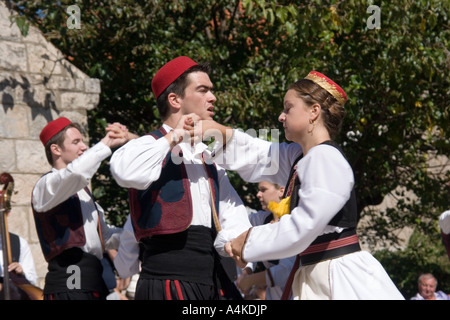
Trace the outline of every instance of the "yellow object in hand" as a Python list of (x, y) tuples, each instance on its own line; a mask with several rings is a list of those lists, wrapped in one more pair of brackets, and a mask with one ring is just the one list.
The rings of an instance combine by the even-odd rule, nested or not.
[(278, 203), (271, 200), (268, 204), (268, 208), (276, 217), (280, 218), (284, 215), (290, 213), (290, 200), (290, 196), (283, 199)]

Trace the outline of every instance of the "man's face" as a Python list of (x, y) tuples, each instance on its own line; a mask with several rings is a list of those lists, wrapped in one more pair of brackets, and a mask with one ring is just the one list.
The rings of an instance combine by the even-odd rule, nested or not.
[(67, 165), (80, 156), (85, 152), (88, 148), (84, 142), (83, 137), (79, 130), (75, 128), (68, 128), (65, 134), (65, 139), (62, 147), (59, 149), (61, 158), (66, 165)]
[(181, 98), (181, 110), (183, 114), (196, 113), (203, 120), (211, 120), (214, 114), (213, 109), (214, 108), (213, 103), (217, 100), (212, 91), (213, 85), (207, 73), (201, 72), (193, 72), (188, 75), (188, 84), (185, 90), (184, 98)]
[(436, 281), (432, 278), (425, 278), (421, 280), (419, 284), (419, 293), (426, 299), (431, 299), (434, 297), (434, 293), (436, 289)]

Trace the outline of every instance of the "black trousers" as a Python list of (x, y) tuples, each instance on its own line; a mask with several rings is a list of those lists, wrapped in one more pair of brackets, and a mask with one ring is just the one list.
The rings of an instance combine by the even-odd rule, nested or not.
[(208, 285), (180, 280), (144, 279), (140, 278), (136, 287), (135, 300), (219, 300), (219, 293), (215, 285)]
[(221, 259), (216, 252), (213, 245), (215, 234), (213, 229), (202, 226), (190, 226), (187, 230), (174, 234), (155, 236), (143, 240), (144, 248), (142, 259), (142, 270), (136, 287), (135, 300), (214, 300), (223, 299), (230, 296), (230, 291), (237, 299), (241, 295), (225, 272), (221, 263)]
[(100, 292), (94, 291), (85, 291), (87, 292), (79, 291), (69, 291), (67, 292), (61, 292), (48, 294), (44, 294), (44, 300), (106, 300), (106, 298), (105, 294)]

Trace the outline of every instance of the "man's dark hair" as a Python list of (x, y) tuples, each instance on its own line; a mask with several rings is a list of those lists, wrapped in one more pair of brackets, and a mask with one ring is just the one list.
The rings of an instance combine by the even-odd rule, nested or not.
[(157, 100), (157, 105), (160, 115), (163, 120), (167, 118), (169, 109), (168, 96), (170, 93), (174, 93), (180, 96), (180, 97), (184, 97), (186, 87), (189, 83), (187, 78), (190, 73), (197, 72), (202, 72), (210, 74), (210, 63), (203, 63), (205, 64), (195, 65), (188, 69), (182, 74), (161, 93)]

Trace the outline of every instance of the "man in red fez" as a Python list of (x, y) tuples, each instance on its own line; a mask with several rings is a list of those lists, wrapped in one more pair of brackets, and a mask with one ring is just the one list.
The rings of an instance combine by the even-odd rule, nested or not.
[(101, 141), (89, 149), (84, 140), (80, 125), (72, 122), (64, 116), (48, 123), (43, 129), (40, 135), (40, 139), (45, 148), (46, 155), (52, 169), (38, 180), (32, 192), (32, 206), (37, 232), (45, 259), (48, 263), (48, 272), (45, 279), (44, 300), (92, 300), (105, 299), (109, 292), (102, 278), (103, 267), (101, 261), (105, 249), (117, 242), (119, 228), (110, 227), (105, 223), (103, 209), (95, 201), (88, 187), (90, 181), (104, 159), (111, 155), (111, 149), (120, 146), (133, 137), (123, 125), (116, 123), (108, 126), (106, 135)]
[[(213, 85), (209, 77), (209, 64), (198, 64), (188, 57), (181, 56), (170, 61), (157, 72), (152, 81), (152, 88), (163, 124), (159, 129), (128, 143), (116, 151), (111, 158), (111, 171), (118, 184), (129, 189), (130, 198), (131, 218), (135, 238), (143, 245), (141, 271), (134, 299), (154, 300), (207, 300), (240, 298), (240, 294), (225, 273), (221, 259), (215, 249), (224, 251), (224, 243), (250, 226), (244, 205), (229, 181), (224, 169), (209, 161), (210, 155), (206, 145), (199, 141), (191, 141), (189, 134), (184, 128), (185, 123), (213, 119), (216, 98), (212, 92)], [(128, 256), (128, 259), (115, 259), (117, 271), (123, 268), (118, 264), (128, 260), (138, 264), (137, 257)], [(122, 249), (124, 255), (134, 250)], [(233, 260), (224, 260), (231, 263), (234, 272), (235, 268)], [(118, 256), (122, 255), (120, 246)]]

